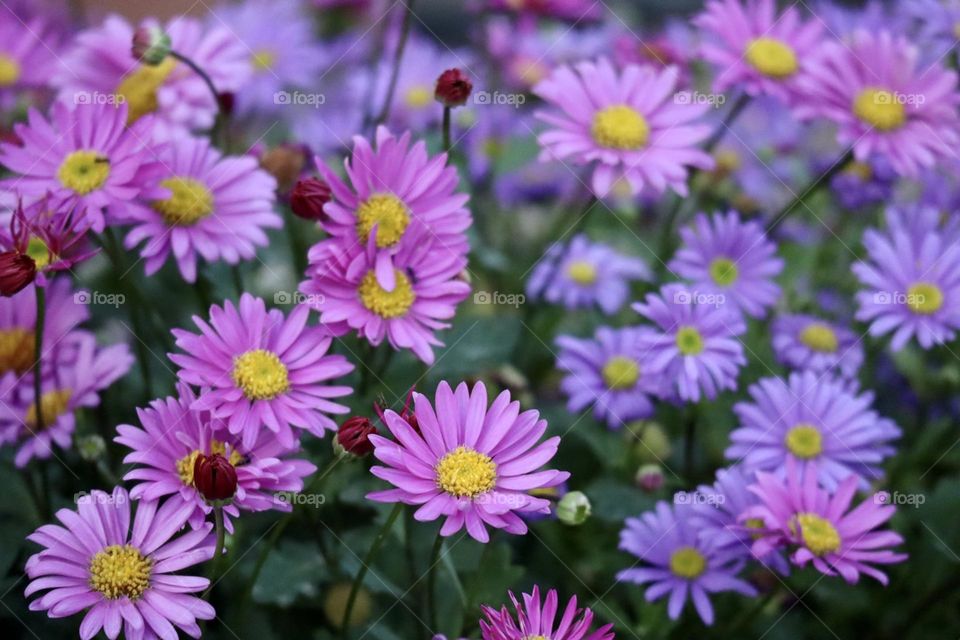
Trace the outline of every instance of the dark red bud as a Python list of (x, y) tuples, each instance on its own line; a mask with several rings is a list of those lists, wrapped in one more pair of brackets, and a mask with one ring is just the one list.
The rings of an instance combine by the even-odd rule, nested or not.
[(8, 297), (13, 296), (34, 281), (37, 271), (35, 262), (30, 256), (13, 250), (0, 253), (0, 295)]
[(323, 207), (331, 198), (331, 189), (322, 179), (311, 177), (297, 181), (290, 198), (290, 205), (295, 215), (301, 218), (314, 221), (322, 219), (324, 215)]
[(447, 107), (451, 107), (462, 106), (467, 100), (474, 86), (464, 72), (457, 68), (445, 70), (440, 76), (437, 81), (435, 91), (435, 99)]
[(237, 473), (233, 465), (224, 457), (219, 454), (209, 455), (199, 454), (195, 460), (194, 469), (194, 484), (199, 493), (208, 501), (217, 501), (228, 500), (234, 496), (237, 486)]
[(361, 457), (368, 455), (374, 450), (374, 446), (368, 439), (371, 434), (376, 434), (377, 430), (368, 418), (360, 416), (356, 416), (345, 421), (340, 427), (336, 436), (338, 444), (346, 451), (356, 456)]

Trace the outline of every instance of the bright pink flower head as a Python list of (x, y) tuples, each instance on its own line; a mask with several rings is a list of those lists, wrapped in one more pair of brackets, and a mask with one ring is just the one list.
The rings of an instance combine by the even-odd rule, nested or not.
[[(531, 594), (522, 594), (522, 604), (511, 591), (510, 598), (516, 612), (516, 618), (512, 615), (507, 607), (503, 606), (499, 611), (487, 605), (482, 607), (486, 619), (480, 621), (482, 640), (512, 640), (532, 638), (546, 638), (552, 640), (614, 640), (613, 624), (608, 624), (592, 632), (590, 630), (594, 616), (592, 610), (588, 608), (578, 609), (576, 595), (571, 598), (562, 612), (559, 610), (558, 594), (555, 589), (548, 590), (546, 600), (541, 600), (539, 586), (534, 586)], [(557, 613), (562, 613), (558, 621)]]

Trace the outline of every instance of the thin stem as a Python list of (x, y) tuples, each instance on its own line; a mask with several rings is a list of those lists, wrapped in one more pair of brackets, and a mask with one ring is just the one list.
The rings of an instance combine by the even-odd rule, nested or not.
[(750, 101), (750, 96), (745, 93), (741, 93), (737, 98), (731, 107), (727, 111), (721, 123), (713, 132), (704, 145), (704, 151), (709, 154), (713, 151), (716, 146), (724, 136), (735, 120), (739, 117)]
[(404, 503), (397, 503), (387, 518), (361, 562), (360, 568), (352, 583), (341, 624), (341, 637), (346, 638), (348, 633), (349, 625), (356, 599), (367, 572), (397, 519), (403, 511)]
[(305, 245), (303, 235), (296, 227), (296, 221), (292, 213), (286, 220), (284, 226), (287, 234), (291, 252), (297, 276), (301, 276), (305, 275), (308, 265), (308, 250)]
[(395, 52), (391, 73), (386, 95), (380, 112), (373, 123), (375, 127), (384, 123), (389, 115), (392, 105), (398, 79), (403, 54), (408, 38), (412, 21), (414, 0), (406, 0), (405, 5), (406, 9), (401, 27), (401, 31)]
[(172, 57), (186, 65), (201, 78), (207, 87), (214, 101), (217, 111), (217, 115), (211, 135), (212, 138), (218, 138), (217, 134), (222, 131), (221, 147), (226, 150), (228, 146), (228, 142), (226, 130), (226, 123), (227, 115), (223, 108), (219, 93), (209, 75), (197, 64), (187, 56), (172, 49), (169, 54)]
[(853, 149), (851, 148), (835, 161), (827, 171), (816, 178), (797, 193), (794, 198), (777, 213), (767, 228), (767, 233), (771, 231), (791, 214), (809, 197), (831, 182), (833, 178), (845, 168), (853, 158)]
[(427, 577), (427, 600), (428, 620), (433, 630), (437, 629), (437, 623), (436, 600), (435, 596), (436, 570), (443, 545), (444, 539), (439, 530), (438, 530), (431, 553)]
[(451, 142), (451, 108), (448, 106), (443, 106), (443, 113), (442, 132), (443, 136), (443, 151), (448, 154), (449, 154), (452, 145)]
[(216, 535), (216, 542), (209, 586), (202, 595), (203, 600), (208, 599), (219, 573), (220, 560), (224, 550), (225, 538), (225, 530), (223, 512), (223, 507), (218, 504), (214, 506), (214, 515)]
[(493, 540), (484, 545), (479, 561), (477, 573), (471, 581), (466, 594), (460, 626), (453, 637), (461, 637), (463, 632), (471, 618), (471, 614), (473, 610), (481, 581), (481, 574), (484, 570), (490, 552), (493, 546)]
[(35, 423), (33, 430), (36, 433), (42, 433), (45, 427), (42, 404), (42, 382), (41, 369), (43, 350), (43, 338), (46, 312), (45, 295), (45, 288), (35, 285), (36, 313), (34, 349), (35, 349), (35, 359), (33, 364)]
[(685, 435), (684, 440), (684, 473), (686, 480), (691, 481), (693, 474), (693, 461), (696, 429), (698, 420), (698, 412), (695, 406), (691, 406), (687, 418)]
[(239, 264), (231, 266), (231, 270), (234, 286), (238, 297), (242, 295), (244, 291), (243, 276), (241, 269)]

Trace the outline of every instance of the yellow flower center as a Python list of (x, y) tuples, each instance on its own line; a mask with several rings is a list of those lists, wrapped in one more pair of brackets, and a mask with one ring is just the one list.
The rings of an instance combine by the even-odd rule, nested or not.
[(595, 283), (597, 279), (597, 269), (593, 264), (585, 260), (578, 260), (570, 263), (567, 268), (567, 274), (569, 278), (578, 284), (586, 286)]
[(252, 400), (270, 400), (287, 391), (290, 385), (287, 368), (275, 353), (262, 349), (256, 349), (247, 352), (235, 358), (232, 374), (235, 384), (243, 391), (246, 398)]
[(11, 372), (22, 374), (29, 370), (33, 363), (35, 351), (35, 335), (33, 331), (29, 331), (19, 328), (0, 330), (0, 374)]
[(267, 49), (260, 49), (251, 55), (251, 63), (256, 70), (263, 71), (269, 70), (274, 66), (277, 57), (274, 51)]
[(421, 85), (412, 87), (406, 92), (405, 100), (408, 107), (413, 108), (423, 108), (430, 105), (433, 102), (434, 92), (429, 86)]
[(445, 492), (453, 496), (474, 498), (487, 492), (494, 488), (496, 479), (496, 465), (490, 457), (466, 446), (460, 446), (442, 457), (435, 468), (437, 485)]
[(898, 100), (894, 94), (887, 90), (873, 87), (868, 87), (860, 92), (854, 101), (853, 110), (854, 114), (865, 123), (881, 131), (890, 131), (900, 127), (906, 122), (906, 111), (904, 105)]
[(0, 53), (0, 87), (8, 87), (13, 85), (18, 81), (21, 76), (21, 67), (18, 61), (12, 57), (8, 55)]
[(730, 286), (737, 281), (739, 274), (737, 266), (735, 262), (725, 257), (718, 257), (711, 262), (709, 268), (709, 273), (712, 280), (718, 285), (724, 287)]
[(103, 186), (110, 174), (110, 166), (109, 159), (103, 156), (99, 152), (91, 150), (78, 150), (69, 154), (63, 161), (58, 170), (57, 177), (63, 186), (81, 195), (85, 195)]
[(152, 206), (163, 218), (168, 225), (191, 226), (209, 215), (213, 212), (213, 196), (209, 189), (201, 182), (192, 178), (184, 177), (171, 177), (161, 181), (160, 185), (171, 191), (172, 195), (169, 199), (152, 201)]
[(358, 294), (363, 305), (369, 310), (386, 319), (401, 317), (406, 314), (416, 299), (416, 295), (406, 274), (399, 270), (395, 270), (395, 286), (393, 291), (387, 291), (381, 287), (377, 281), (375, 273), (371, 270), (365, 275), (358, 288)]
[(374, 194), (361, 204), (356, 211), (358, 235), (366, 242), (375, 224), (377, 228), (376, 244), (380, 248), (394, 246), (402, 237), (411, 220), (409, 212), (403, 202), (395, 196), (390, 194)]
[(811, 459), (817, 457), (822, 451), (822, 436), (819, 430), (812, 425), (805, 423), (800, 423), (791, 428), (787, 433), (784, 439), (784, 442), (789, 451), (795, 456), (802, 459)]
[(157, 92), (173, 71), (177, 63), (175, 59), (169, 56), (158, 65), (142, 65), (124, 77), (119, 84), (115, 92), (118, 97), (122, 97), (128, 108), (127, 124), (131, 124), (143, 116), (156, 111), (158, 106)]
[(772, 78), (781, 79), (786, 78), (796, 73), (798, 66), (796, 53), (789, 45), (777, 39), (766, 37), (761, 37), (750, 41), (746, 48), (745, 55), (747, 62), (762, 74)]
[(615, 356), (607, 360), (602, 369), (602, 377), (607, 387), (612, 390), (620, 390), (632, 388), (637, 382), (640, 376), (640, 369), (638, 363), (633, 359), (623, 356)]
[(54, 258), (51, 254), (49, 247), (41, 237), (31, 236), (28, 241), (26, 253), (34, 262), (38, 271), (48, 266)]
[(683, 546), (675, 550), (671, 555), (669, 563), (670, 571), (676, 576), (687, 579), (693, 579), (701, 575), (706, 570), (706, 559), (699, 551), (692, 547), (688, 546)]
[[(59, 390), (50, 392), (41, 395), (40, 407), (42, 412), (43, 423), (43, 429), (47, 428), (51, 425), (63, 414), (67, 411), (72, 394), (71, 390)], [(33, 402), (28, 409), (24, 421), (27, 427), (30, 431), (34, 431), (38, 428), (37, 411), (37, 403)]]
[[(748, 529), (752, 531), (758, 531), (764, 529), (765, 525), (764, 521), (760, 518), (749, 518), (744, 521), (744, 526)], [(758, 539), (763, 536), (759, 533), (750, 533), (751, 539)]]
[(937, 312), (943, 306), (943, 292), (937, 285), (925, 282), (917, 282), (910, 286), (908, 290), (907, 303), (908, 308), (916, 314), (923, 315), (929, 315)]
[(151, 559), (144, 557), (136, 547), (129, 545), (109, 545), (93, 556), (89, 568), (89, 585), (108, 599), (116, 600), (124, 597), (134, 600), (138, 600), (149, 587), (153, 563)]
[(545, 636), (541, 635), (530, 635), (532, 636), (527, 636), (522, 639), (523, 640), (551, 640)]
[(634, 109), (625, 105), (614, 105), (598, 111), (594, 116), (591, 129), (592, 136), (597, 143), (604, 147), (623, 150), (638, 150), (647, 143), (650, 131), (649, 126), (644, 116)]
[(684, 356), (699, 355), (704, 350), (704, 343), (702, 335), (696, 327), (688, 326), (683, 326), (678, 329), (675, 340), (677, 347)]
[(837, 351), (838, 347), (838, 339), (834, 330), (827, 324), (820, 322), (812, 322), (801, 331), (799, 338), (802, 343), (813, 351), (824, 353), (833, 353)]
[(864, 162), (852, 161), (844, 168), (843, 172), (852, 175), (863, 181), (867, 181), (873, 178), (873, 170), (870, 164)]
[[(198, 449), (193, 451), (176, 461), (175, 465), (177, 474), (185, 486), (194, 486), (194, 468), (196, 459), (201, 453)], [(210, 450), (211, 454), (218, 454), (225, 457), (234, 467), (238, 467), (246, 461), (245, 457), (236, 448), (230, 447), (228, 452), (227, 444), (213, 438), (210, 443)]]
[(815, 555), (822, 556), (838, 550), (841, 545), (841, 538), (835, 527), (826, 519), (815, 514), (809, 513), (803, 513), (796, 515), (804, 545)]

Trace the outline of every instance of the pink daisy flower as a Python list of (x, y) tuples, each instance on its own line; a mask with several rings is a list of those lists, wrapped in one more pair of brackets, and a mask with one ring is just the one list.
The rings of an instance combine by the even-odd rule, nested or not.
[(797, 107), (796, 113), (800, 118), (824, 117), (838, 124), (838, 141), (843, 145), (852, 145), (855, 160), (866, 161), (877, 155), (886, 158), (897, 173), (913, 177), (921, 168), (934, 166), (938, 158), (953, 157), (960, 138), (960, 116), (957, 111), (960, 99), (957, 89), (957, 74), (938, 65), (921, 68), (918, 63), (919, 51), (904, 38), (882, 31), (878, 34), (858, 29), (848, 43), (832, 42), (823, 44), (800, 83), (807, 96)]
[(469, 195), (455, 192), (458, 182), (457, 169), (447, 163), (447, 154), (429, 157), (424, 141), (419, 141), (411, 147), (409, 131), (397, 139), (386, 127), (378, 127), (376, 135), (375, 149), (361, 136), (355, 136), (352, 156), (344, 164), (349, 186), (317, 158), (317, 167), (332, 190), (333, 199), (325, 205), (321, 225), (326, 233), (362, 247), (374, 234), (377, 248), (375, 271), (379, 285), (392, 290), (395, 283), (394, 256), (417, 237), (416, 230), (423, 229), (433, 238), (434, 253), (444, 252), (458, 257), (467, 253), (468, 247), (465, 231), (471, 224), (470, 213), (465, 207)]
[(550, 589), (545, 600), (541, 600), (539, 586), (534, 586), (531, 594), (522, 594), (522, 604), (511, 591), (509, 595), (516, 613), (516, 620), (505, 605), (499, 611), (485, 604), (482, 609), (486, 619), (479, 622), (483, 640), (515, 640), (519, 638), (542, 638), (556, 640), (614, 640), (613, 624), (608, 624), (592, 632), (590, 630), (594, 615), (590, 608), (577, 608), (577, 599), (575, 595), (569, 600), (558, 621), (555, 616), (560, 613), (557, 590)]
[(306, 327), (309, 311), (305, 306), (297, 306), (286, 319), (278, 309), (267, 310), (263, 300), (244, 293), (237, 308), (228, 300), (223, 307), (211, 305), (209, 323), (197, 316), (192, 317), (200, 331), (200, 335), (173, 328), (177, 346), (186, 353), (169, 354), (170, 359), (179, 366), (178, 376), (181, 381), (203, 388), (199, 398), (191, 403), (192, 410), (209, 410), (214, 418), (223, 419), (230, 434), (242, 434), (242, 447), (249, 452), (255, 447), (263, 426), (273, 432), (283, 447), (289, 449), (296, 446), (297, 440), (291, 426), (304, 429), (321, 438), (325, 429), (336, 430), (336, 424), (327, 414), (347, 413), (349, 409), (328, 399), (348, 395), (352, 390), (346, 386), (332, 386), (326, 383), (353, 370), (353, 366), (341, 355), (328, 355), (331, 339), (329, 332), (322, 327)]
[(710, 156), (695, 146), (709, 136), (711, 127), (696, 122), (709, 108), (709, 104), (694, 104), (676, 97), (678, 70), (674, 66), (663, 70), (628, 63), (619, 73), (605, 58), (596, 61), (558, 68), (545, 80), (536, 85), (534, 92), (560, 111), (538, 112), (536, 116), (553, 127), (538, 137), (542, 148), (540, 161), (569, 159), (575, 164), (593, 167), (592, 187), (598, 197), (603, 197), (620, 181), (625, 181), (634, 195), (650, 191), (661, 195), (668, 187), (681, 195), (687, 195), (688, 167), (711, 169), (714, 163)]
[(201, 528), (212, 508), (195, 488), (193, 474), (194, 464), (199, 454), (210, 455), (217, 453), (223, 456), (235, 467), (238, 479), (236, 494), (232, 502), (223, 508), (227, 530), (233, 532), (232, 517), (238, 517), (240, 510), (257, 511), (272, 509), (290, 512), (291, 504), (276, 497), (278, 492), (299, 492), (303, 487), (303, 478), (317, 470), (315, 465), (305, 460), (288, 458), (295, 450), (287, 450), (269, 431), (260, 431), (252, 448), (245, 448), (238, 437), (230, 435), (222, 422), (211, 417), (209, 412), (190, 409), (197, 399), (189, 387), (181, 383), (178, 387), (179, 396), (155, 400), (145, 409), (136, 409), (142, 428), (130, 425), (118, 425), (119, 435), (113, 440), (133, 450), (122, 460), (126, 464), (140, 465), (123, 476), (126, 482), (140, 481), (129, 492), (133, 499), (156, 500), (169, 495), (196, 506), (188, 521), (193, 528)]
[(276, 180), (259, 166), (253, 156), (225, 157), (204, 138), (182, 136), (173, 140), (162, 156), (163, 167), (158, 184), (166, 194), (130, 211), (121, 221), (134, 224), (125, 241), (125, 246), (130, 249), (147, 240), (141, 251), (147, 275), (155, 274), (172, 254), (184, 279), (191, 283), (196, 280), (198, 255), (209, 262), (221, 260), (231, 264), (255, 258), (257, 248), (269, 244), (264, 229), (282, 227), (282, 218), (274, 211)]
[(201, 632), (197, 621), (215, 618), (214, 608), (196, 595), (208, 587), (210, 581), (205, 577), (182, 575), (173, 572), (210, 560), (215, 552), (210, 523), (175, 538), (191, 511), (176, 501), (168, 501), (161, 506), (155, 501), (139, 501), (131, 527), (130, 497), (122, 487), (116, 487), (111, 494), (96, 490), (78, 500), (77, 511), (62, 509), (55, 514), (61, 524), (46, 524), (27, 537), (44, 548), (27, 560), (26, 573), (31, 580), (24, 593), (28, 596), (47, 591), (30, 603), (30, 611), (46, 611), (50, 618), (67, 617), (88, 609), (79, 628), (80, 639), (89, 640), (102, 630), (108, 639), (115, 640), (123, 629), (124, 638), (176, 638), (178, 628), (191, 637), (199, 638)]
[(788, 103), (798, 95), (797, 80), (810, 64), (821, 44), (824, 23), (816, 18), (803, 22), (796, 7), (790, 7), (778, 16), (775, 0), (747, 0), (745, 4), (739, 0), (711, 0), (693, 23), (705, 32), (701, 49), (703, 57), (721, 70), (714, 82), (714, 91), (724, 92), (732, 88), (741, 89), (751, 96), (771, 95)]
[(386, 425), (396, 442), (378, 435), (369, 436), (376, 458), (388, 466), (373, 466), (370, 473), (392, 484), (395, 488), (368, 494), (367, 498), (381, 502), (399, 502), (419, 506), (413, 517), (420, 521), (432, 521), (442, 516), (446, 518), (439, 533), (447, 537), (465, 527), (473, 538), (484, 543), (489, 541), (488, 526), (519, 534), (525, 534), (528, 528), (519, 514), (533, 513), (550, 514), (550, 501), (530, 495), (531, 490), (557, 486), (569, 477), (569, 473), (555, 470), (537, 470), (555, 456), (560, 439), (557, 435), (537, 444), (547, 428), (547, 421), (539, 419), (539, 412), (532, 410), (520, 413), (519, 402), (511, 402), (509, 391), (502, 391), (488, 409), (486, 388), (482, 382), (476, 383), (471, 392), (465, 382), (458, 385), (455, 393), (445, 381), (438, 386), (434, 407), (425, 395), (414, 393), (414, 412), (417, 428), (392, 410), (384, 412)]

